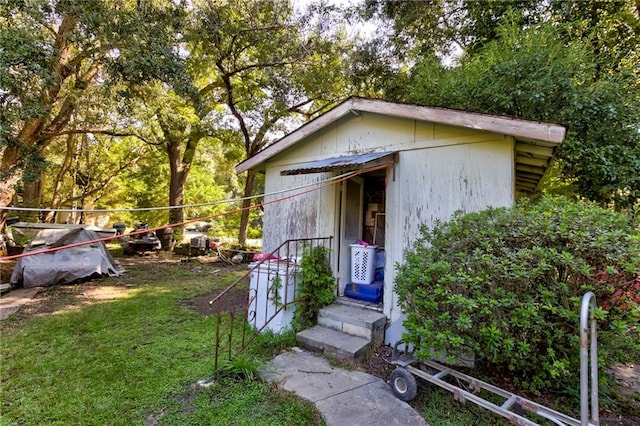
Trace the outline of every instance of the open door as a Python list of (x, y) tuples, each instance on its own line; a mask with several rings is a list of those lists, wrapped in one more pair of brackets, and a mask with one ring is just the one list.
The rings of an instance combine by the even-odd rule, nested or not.
[(345, 284), (349, 282), (351, 272), (350, 245), (362, 239), (363, 223), (363, 179), (359, 177), (355, 177), (342, 183), (342, 186), (339, 203), (340, 207), (340, 237), (338, 249), (338, 261), (340, 266), (339, 281), (339, 294), (343, 293)]

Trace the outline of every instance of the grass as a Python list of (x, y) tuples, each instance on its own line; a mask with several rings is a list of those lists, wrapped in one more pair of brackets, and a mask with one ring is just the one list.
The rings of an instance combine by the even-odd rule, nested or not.
[[(128, 273), (120, 277), (101, 280), (99, 284), (120, 289), (116, 298), (85, 304), (70, 303), (68, 307), (52, 314), (24, 317), (16, 316), (3, 322), (0, 348), (2, 389), (0, 424), (59, 425), (75, 424), (92, 425), (195, 424), (319, 424), (319, 417), (311, 405), (259, 381), (238, 377), (223, 377), (207, 388), (196, 385), (199, 380), (213, 378), (213, 318), (201, 315), (185, 306), (182, 302), (196, 295), (224, 288), (236, 276), (216, 277), (201, 269), (194, 273), (187, 265), (177, 264), (172, 267), (127, 267)], [(258, 361), (265, 360), (273, 348), (267, 347), (250, 355)]]
[[(214, 273), (220, 266), (173, 263), (158, 263), (142, 260), (142, 264), (128, 266), (126, 275), (98, 281), (97, 285), (59, 286), (58, 298), (49, 299), (57, 308), (54, 313), (43, 311), (33, 315), (19, 314), (0, 323), (0, 425), (156, 425), (279, 425), (322, 424), (322, 419), (312, 405), (255, 378), (258, 366), (296, 341), (292, 333), (282, 335), (262, 334), (254, 343), (246, 355), (224, 365), (220, 374), (213, 378), (213, 319), (199, 314), (185, 305), (185, 301), (195, 296), (221, 290), (239, 276), (224, 270), (219, 274)], [(429, 424), (447, 426), (472, 425), (484, 426), (509, 424), (506, 420), (471, 403), (460, 404), (449, 392), (419, 381), (419, 392), (412, 404)], [(202, 379), (213, 384), (207, 388), (196, 384)], [(109, 297), (102, 297), (107, 290), (111, 292)], [(101, 296), (88, 300), (90, 294)]]

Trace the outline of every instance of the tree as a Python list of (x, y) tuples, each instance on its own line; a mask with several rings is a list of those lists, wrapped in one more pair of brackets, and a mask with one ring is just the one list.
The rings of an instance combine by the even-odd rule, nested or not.
[(561, 36), (564, 27), (547, 24), (536, 25), (524, 30), (514, 25), (505, 24), (499, 28), (499, 38), (487, 44), (476, 54), (463, 57), (459, 67), (444, 70), (436, 61), (424, 61), (415, 67), (407, 92), (408, 101), (567, 124), (568, 130), (567, 137), (556, 156), (562, 163), (562, 175), (573, 183), (581, 195), (603, 203), (614, 202), (621, 206), (633, 205), (640, 198), (640, 136), (638, 129), (640, 114), (638, 72), (634, 65), (621, 61), (614, 72), (602, 74), (599, 60), (588, 40), (563, 41)]
[[(330, 19), (329, 10), (318, 7), (301, 16), (295, 16), (288, 1), (274, 1), (243, 0), (234, 2), (219, 1), (202, 3), (197, 12), (196, 19), (197, 25), (190, 40), (191, 52), (201, 63), (214, 65), (216, 73), (199, 74), (194, 79), (208, 82), (200, 89), (202, 98), (206, 97), (225, 106), (225, 110), (219, 112), (218, 118), (228, 114), (235, 118), (234, 128), (241, 133), (246, 157), (254, 155), (268, 144), (274, 136), (285, 130), (284, 120), (296, 115), (310, 118), (327, 108), (343, 94), (345, 89), (342, 76), (343, 65), (341, 55), (342, 49), (326, 20)], [(244, 199), (238, 239), (241, 245), (246, 241), (251, 199)], [(244, 198), (253, 195), (255, 173), (249, 170), (245, 179)]]
[(514, 10), (519, 10), (519, 26), (526, 26), (539, 22), (546, 10), (546, 3), (526, 0), (514, 0), (510, 1), (494, 0), (477, 1), (473, 0), (429, 0), (425, 1), (365, 0), (365, 17), (391, 23), (392, 32), (391, 41), (394, 47), (394, 55), (400, 62), (419, 60), (432, 56), (445, 57), (452, 55), (457, 50), (468, 52), (475, 51), (486, 42), (496, 38), (496, 30), (506, 14)]
[[(45, 164), (43, 152), (55, 139), (71, 133), (85, 133), (119, 135), (135, 133), (114, 123), (108, 112), (103, 110), (102, 120), (97, 127), (69, 127), (74, 113), (98, 82), (102, 85), (122, 80), (139, 81), (155, 78), (167, 79), (180, 63), (178, 55), (167, 42), (167, 34), (174, 34), (180, 7), (170, 1), (149, 2), (88, 0), (83, 2), (38, 0), (21, 1), (10, 0), (0, 5), (0, 38), (2, 45), (0, 52), (0, 149), (2, 157), (0, 164), (0, 205), (10, 205), (15, 193), (15, 185), (21, 177), (26, 182), (36, 180)], [(4, 225), (4, 214), (0, 218), (0, 226)]]
[[(217, 101), (209, 96), (210, 87), (196, 78), (197, 72), (205, 72), (212, 69), (205, 64), (199, 63), (200, 58), (194, 54), (190, 53), (185, 56), (186, 67), (189, 71), (180, 81), (189, 83), (179, 86), (166, 84), (158, 81), (133, 88), (136, 95), (136, 114), (145, 124), (144, 134), (150, 145), (164, 156), (168, 168), (158, 166), (159, 158), (155, 163), (159, 171), (167, 172), (169, 178), (165, 185), (154, 185), (156, 189), (167, 186), (169, 207), (181, 206), (185, 204), (186, 190), (193, 165), (209, 161), (214, 157), (222, 167), (216, 167), (215, 173), (203, 180), (211, 185), (211, 181), (216, 179), (216, 175), (229, 177), (227, 171), (232, 169), (232, 165), (225, 163), (225, 152), (234, 152), (240, 141), (236, 132), (228, 132), (218, 128), (221, 117), (216, 116), (214, 112), (220, 107)], [(181, 223), (185, 221), (184, 208), (173, 208), (169, 210), (168, 219), (171, 224)], [(228, 178), (226, 182), (219, 181), (207, 190), (202, 191), (200, 195), (211, 194), (211, 189), (220, 194), (222, 188), (233, 189), (233, 185)], [(174, 232), (179, 240), (182, 234), (182, 227), (175, 227)], [(164, 201), (159, 197), (154, 204), (166, 204), (166, 191)], [(189, 203), (197, 202), (194, 198), (189, 197)], [(212, 201), (199, 198), (200, 202)], [(241, 160), (236, 155), (235, 160)]]
[(393, 30), (392, 41), (396, 49), (396, 58), (402, 61), (406, 58), (421, 60), (434, 54), (441, 58), (453, 54), (457, 48), (466, 54), (473, 54), (479, 51), (483, 46), (499, 37), (499, 27), (509, 21), (522, 29), (546, 22), (553, 22), (557, 24), (569, 24), (567, 34), (576, 39), (590, 36), (594, 49), (599, 53), (609, 52), (608, 63), (618, 54), (636, 50), (640, 13), (640, 6), (635, 0), (619, 0), (595, 2), (586, 0), (556, 0), (544, 1), (514, 0), (510, 1), (494, 0), (432, 0), (426, 1), (364, 0), (365, 18), (389, 22)]
[[(120, 175), (125, 171), (136, 165), (145, 155), (145, 146), (136, 143), (135, 138), (115, 138), (86, 134), (78, 135), (70, 134), (64, 140), (56, 142), (49, 147), (46, 153), (50, 167), (42, 173), (43, 177), (41, 185), (46, 196), (42, 197), (41, 205), (46, 205), (53, 209), (75, 206), (79, 209), (92, 209), (101, 204), (101, 200), (117, 201), (116, 189), (113, 185)], [(45, 223), (55, 221), (55, 213), (48, 213), (44, 219)], [(83, 213), (75, 219), (75, 223), (84, 223), (85, 218)]]
[[(313, 27), (312, 15), (295, 17), (288, 3), (247, 0), (239, 2), (195, 2), (187, 13), (181, 38), (175, 40), (185, 65), (172, 80), (150, 82), (130, 87), (147, 126), (146, 138), (152, 144), (163, 149), (168, 158), (170, 174), (169, 189), (169, 206), (179, 206), (184, 204), (184, 193), (190, 171), (203, 140), (209, 147), (219, 141), (243, 145), (244, 156), (240, 160), (259, 151), (281, 130), (282, 119), (298, 112), (310, 117), (334, 100), (339, 86), (326, 76), (337, 75), (340, 53), (321, 30)], [(242, 245), (246, 241), (250, 202), (246, 199), (240, 223), (239, 241)], [(169, 215), (170, 224), (184, 222), (183, 209), (171, 209)], [(247, 197), (253, 194), (255, 175), (249, 171), (243, 193)]]

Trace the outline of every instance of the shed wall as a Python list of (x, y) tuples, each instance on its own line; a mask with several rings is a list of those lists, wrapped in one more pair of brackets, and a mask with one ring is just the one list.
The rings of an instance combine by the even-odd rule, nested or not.
[(429, 148), (500, 139), (506, 139), (502, 135), (486, 132), (406, 119), (392, 117), (371, 113), (362, 113), (361, 115), (342, 118), (326, 128), (299, 142), (293, 147), (275, 156), (265, 163), (267, 169), (274, 166), (289, 166), (331, 157), (353, 154), (376, 152), (414, 150), (424, 148)]
[[(410, 249), (419, 234), (421, 225), (432, 226), (436, 220), (447, 221), (455, 211), (471, 212), (481, 210), (489, 206), (499, 207), (513, 205), (514, 195), (513, 142), (501, 140), (490, 141), (400, 152), (394, 176), (388, 180), (386, 210), (386, 250), (385, 289), (391, 289), (395, 276), (394, 264), (403, 262), (406, 251)], [(400, 317), (400, 312), (395, 294), (391, 291), (385, 291), (384, 309), (387, 316), (393, 321)]]
[(335, 194), (335, 186), (301, 194), (311, 189), (308, 185), (323, 181), (331, 176), (327, 173), (319, 173), (289, 176), (280, 176), (280, 172), (284, 167), (269, 167), (266, 172), (265, 185), (266, 194), (276, 193), (265, 197), (266, 203), (296, 194), (300, 195), (285, 199), (273, 204), (267, 204), (264, 209), (263, 226), (263, 252), (272, 251), (285, 241), (290, 239), (334, 236)]
[[(480, 210), (490, 206), (510, 206), (514, 200), (514, 142), (512, 138), (498, 134), (392, 117), (371, 113), (363, 113), (341, 119), (266, 162), (266, 193), (293, 188), (328, 178), (328, 173), (288, 176), (281, 176), (279, 172), (293, 165), (336, 156), (370, 152), (399, 151), (399, 160), (389, 173), (386, 200), (386, 262), (384, 312), (392, 321), (397, 320), (401, 314), (393, 291), (394, 265), (403, 261), (405, 253), (417, 238), (421, 224), (432, 225), (435, 220), (446, 220), (457, 210), (468, 212)], [(335, 185), (265, 207), (263, 245), (265, 250), (271, 250), (287, 239), (332, 236), (337, 237), (337, 194)], [(266, 197), (267, 202), (283, 195)]]

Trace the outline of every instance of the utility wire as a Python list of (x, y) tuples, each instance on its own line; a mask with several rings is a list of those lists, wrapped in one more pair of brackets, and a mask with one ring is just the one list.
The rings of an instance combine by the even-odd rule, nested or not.
[(367, 169), (346, 173), (330, 179), (299, 187), (262, 195), (251, 197), (252, 198), (268, 195), (278, 194), (312, 186), (319, 185), (304, 191), (250, 206), (199, 218), (172, 224), (129, 233), (124, 235), (105, 237), (92, 240), (69, 244), (65, 246), (55, 247), (23, 253), (16, 255), (0, 257), (0, 261), (11, 260), (34, 255), (58, 251), (64, 249), (122, 238), (137, 235), (144, 234), (152, 231), (183, 226), (190, 223), (209, 220), (218, 217), (233, 214), (254, 208), (258, 208), (310, 193), (336, 184), (363, 173), (374, 171), (387, 167), (387, 165), (383, 165)]
[(149, 211), (183, 209), (198, 207), (210, 206), (222, 204), (230, 204), (235, 202), (239, 202), (250, 199), (255, 199), (260, 197), (278, 195), (283, 193), (302, 189), (323, 183), (341, 179), (345, 176), (350, 176), (353, 172), (349, 172), (344, 174), (320, 181), (303, 185), (293, 188), (245, 197), (231, 199), (219, 200), (210, 202), (195, 204), (159, 207), (130, 208), (112, 209), (86, 209), (50, 208), (16, 207), (0, 207), (0, 210), (19, 211), (44, 212), (65, 212), (88, 213), (107, 213), (126, 212)]

